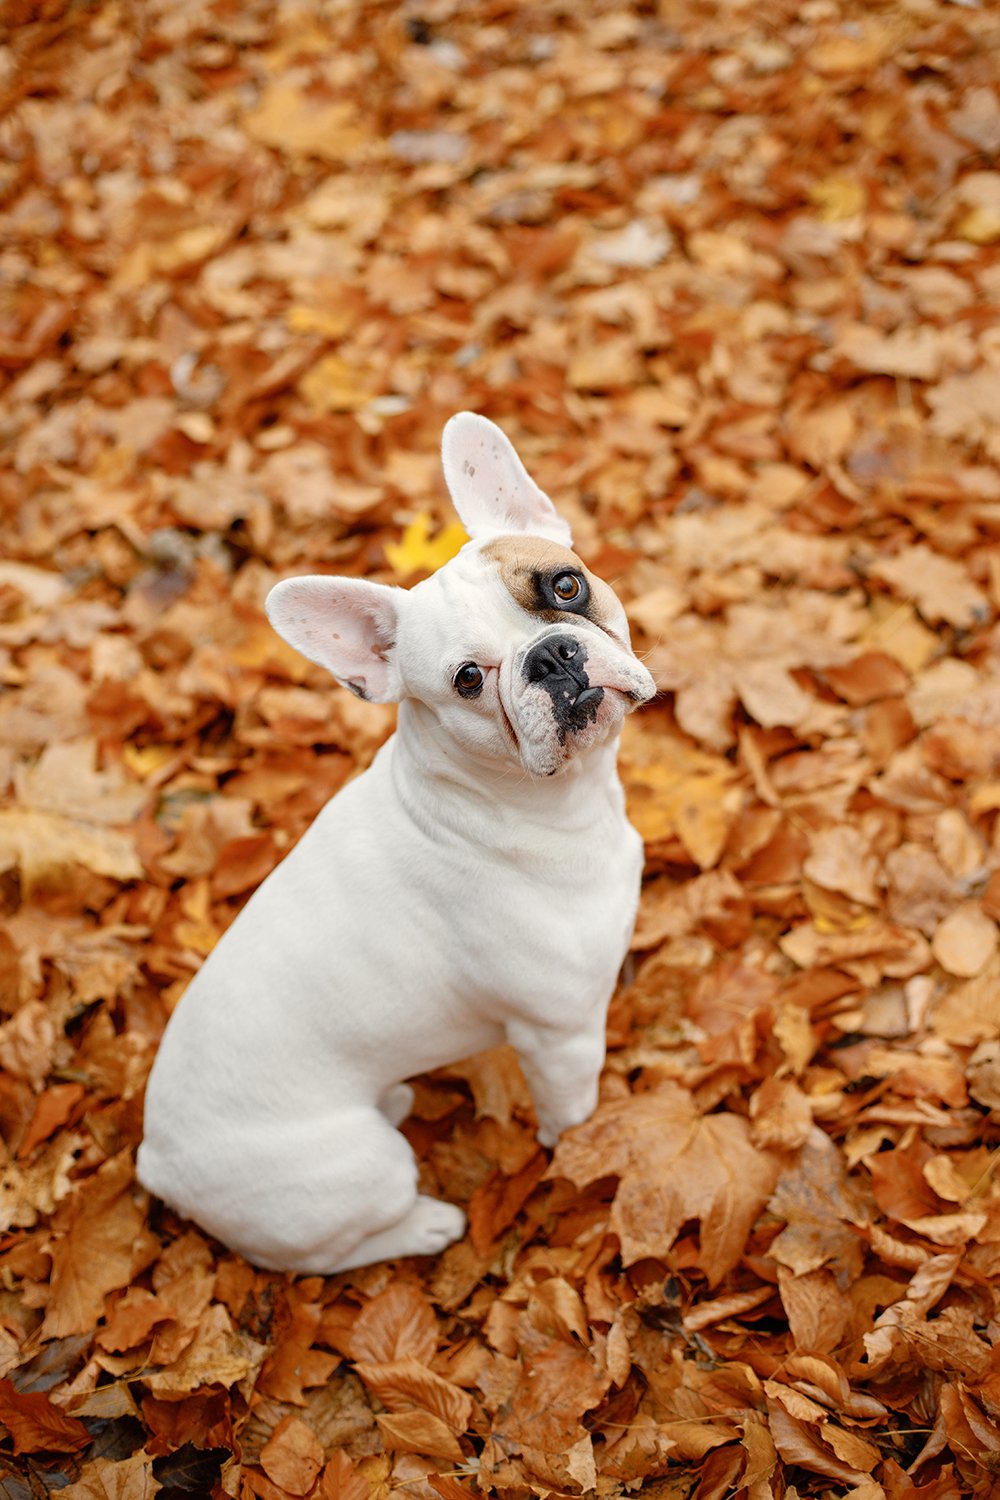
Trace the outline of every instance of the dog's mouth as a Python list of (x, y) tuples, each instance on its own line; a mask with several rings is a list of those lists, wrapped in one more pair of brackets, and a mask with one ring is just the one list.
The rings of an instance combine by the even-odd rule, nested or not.
[(531, 775), (549, 775), (616, 732), (627, 713), (651, 696), (654, 684), (642, 664), (600, 632), (569, 631), (564, 627), (544, 632), (530, 641), (511, 664), (511, 677), (500, 697), (498, 719), (509, 748)]
[(501, 727), (514, 753), (521, 759), (521, 748), (519, 738), (513, 723), (507, 712), (499, 693), (497, 698), (499, 709)]

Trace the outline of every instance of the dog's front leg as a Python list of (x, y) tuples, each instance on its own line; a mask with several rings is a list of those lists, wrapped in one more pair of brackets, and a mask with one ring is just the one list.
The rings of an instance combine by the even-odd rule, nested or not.
[(602, 1015), (600, 1029), (582, 1029), (569, 1033), (562, 1028), (518, 1021), (508, 1023), (507, 1039), (515, 1049), (534, 1101), (538, 1122), (538, 1139), (545, 1146), (554, 1146), (563, 1131), (589, 1118), (597, 1103), (599, 1079), (605, 1056), (605, 1035)]

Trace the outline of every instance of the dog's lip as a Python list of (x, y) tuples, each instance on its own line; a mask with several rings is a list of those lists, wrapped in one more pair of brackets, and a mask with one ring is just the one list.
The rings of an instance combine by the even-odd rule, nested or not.
[(508, 714), (499, 693), (497, 693), (497, 700), (500, 712), (501, 725), (508, 737), (517, 755), (521, 756), (520, 742), (512, 720)]

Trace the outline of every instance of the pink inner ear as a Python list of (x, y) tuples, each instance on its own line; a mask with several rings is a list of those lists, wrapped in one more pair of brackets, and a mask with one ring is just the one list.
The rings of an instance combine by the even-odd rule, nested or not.
[(442, 442), (442, 456), (445, 475), (455, 508), (472, 538), (489, 531), (541, 535), (568, 545), (572, 534), (547, 497), (531, 479), (507, 436), (493, 423), (471, 412), (458, 413), (446, 425)]
[(397, 695), (393, 657), (397, 619), (394, 589), (363, 580), (320, 577), (308, 577), (283, 581), (268, 595), (267, 612), (275, 629), (302, 654), (328, 669), (357, 695), (377, 701), (387, 701)]

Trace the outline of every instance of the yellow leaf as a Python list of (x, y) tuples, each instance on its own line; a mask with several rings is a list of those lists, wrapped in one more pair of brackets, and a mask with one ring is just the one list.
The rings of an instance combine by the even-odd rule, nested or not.
[(374, 387), (364, 371), (349, 364), (338, 355), (332, 354), (322, 359), (303, 375), (298, 384), (299, 392), (313, 408), (320, 413), (356, 410), (366, 405), (374, 394)]
[(182, 949), (206, 956), (210, 953), (220, 938), (219, 930), (206, 918), (181, 921), (177, 923), (174, 929), (174, 939)]
[(809, 198), (816, 206), (822, 219), (833, 222), (849, 219), (862, 212), (867, 205), (867, 193), (863, 184), (856, 179), (842, 174), (834, 174), (811, 184), (808, 193)]
[(387, 559), (397, 577), (404, 578), (420, 571), (432, 573), (454, 557), (469, 538), (460, 523), (452, 523), (441, 529), (433, 539), (430, 535), (431, 516), (423, 512), (408, 524), (399, 543), (386, 543), (384, 548)]
[(293, 306), (286, 312), (286, 321), (290, 330), (297, 333), (317, 333), (331, 339), (342, 338), (356, 323), (359, 309), (346, 303), (342, 303), (335, 308), (320, 308), (301, 306)]
[(956, 226), (956, 233), (962, 238), (979, 245), (989, 245), (1000, 239), (1000, 209), (986, 205), (977, 205), (964, 215)]
[(646, 843), (655, 843), (675, 834), (701, 869), (711, 869), (718, 860), (743, 800), (733, 767), (725, 759), (699, 750), (680, 737), (651, 724), (647, 730), (644, 721), (628, 720), (624, 728), (622, 751), (622, 775), (626, 790), (629, 816)]
[(168, 745), (156, 744), (141, 747), (126, 742), (121, 748), (121, 760), (132, 774), (143, 780), (157, 772), (172, 760), (176, 754), (176, 747)]

